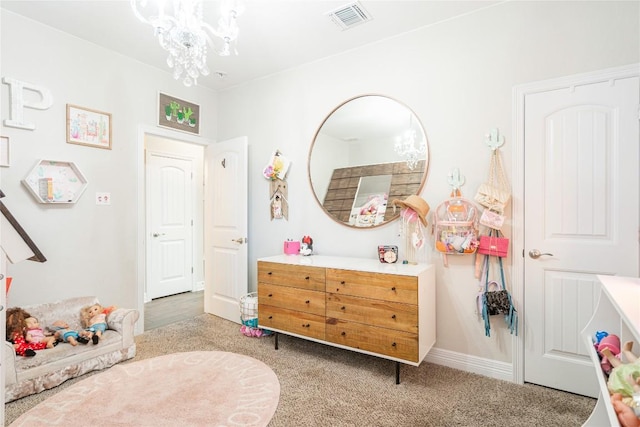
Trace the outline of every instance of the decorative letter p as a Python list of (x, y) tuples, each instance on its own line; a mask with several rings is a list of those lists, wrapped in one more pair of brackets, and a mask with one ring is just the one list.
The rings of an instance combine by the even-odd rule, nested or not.
[[(4, 126), (13, 127), (31, 130), (35, 130), (35, 123), (24, 122), (24, 107), (41, 110), (45, 110), (51, 107), (53, 103), (51, 92), (47, 89), (25, 82), (10, 78), (3, 77), (2, 82), (10, 86), (10, 119), (4, 120)], [(23, 98), (23, 90), (29, 90), (39, 94), (41, 98), (38, 102), (25, 102)]]

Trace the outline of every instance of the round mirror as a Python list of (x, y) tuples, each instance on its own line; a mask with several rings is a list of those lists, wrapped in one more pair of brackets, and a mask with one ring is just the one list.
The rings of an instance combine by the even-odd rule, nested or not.
[(310, 149), (308, 164), (309, 180), (316, 199), (325, 212), (338, 223), (354, 227), (375, 227), (399, 217), (399, 209), (394, 213), (391, 203), (395, 198), (403, 200), (408, 196), (419, 193), (425, 183), (428, 163), (428, 147), (426, 135), (418, 118), (407, 106), (391, 98), (378, 95), (363, 95), (346, 101), (331, 112), (318, 129)]

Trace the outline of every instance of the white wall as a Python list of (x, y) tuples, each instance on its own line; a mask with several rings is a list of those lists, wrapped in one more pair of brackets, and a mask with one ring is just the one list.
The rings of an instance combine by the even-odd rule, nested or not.
[[(185, 88), (180, 81), (174, 81), (167, 69), (159, 70), (3, 10), (1, 18), (1, 54), (0, 75), (32, 83), (48, 89), (53, 94), (54, 104), (48, 111), (25, 110), (25, 118), (36, 123), (36, 130), (30, 131), (2, 126), (0, 134), (10, 137), (11, 151), (11, 167), (2, 169), (2, 189), (6, 195), (6, 204), (48, 259), (42, 264), (26, 261), (8, 267), (8, 274), (14, 278), (8, 301), (11, 306), (40, 303), (80, 295), (97, 295), (105, 304), (129, 307), (138, 307), (138, 275), (145, 273), (137, 271), (138, 241), (138, 216), (145, 213), (137, 211), (138, 193), (138, 164), (143, 160), (142, 146), (138, 138), (138, 125), (156, 127), (157, 95), (160, 91), (200, 105), (202, 118), (201, 135), (212, 141), (216, 134), (216, 93), (200, 87)], [(75, 205), (45, 205), (37, 203), (20, 182), (39, 159), (66, 160), (75, 161), (88, 180), (88, 188)], [(113, 150), (105, 150), (66, 143), (65, 132), (66, 103), (112, 113)], [(1, 119), (7, 119), (9, 113), (8, 86), (3, 84), (1, 90)], [(111, 192), (112, 206), (95, 206), (95, 192)]]
[[(256, 288), (256, 258), (281, 253), (283, 239), (311, 235), (316, 253), (375, 258), (377, 244), (400, 244), (397, 222), (375, 229), (355, 230), (339, 225), (325, 215), (312, 196), (307, 176), (307, 155), (313, 136), (327, 114), (347, 99), (366, 93), (377, 93), (390, 96), (408, 105), (425, 126), (430, 148), (429, 177), (422, 194), (433, 209), (450, 194), (446, 175), (456, 166), (467, 177), (462, 192), (471, 199), (487, 174), (490, 153), (483, 136), (496, 127), (506, 136), (503, 157), (508, 177), (523, 171), (511, 171), (512, 89), (517, 84), (639, 62), (639, 2), (518, 2), (509, 2), (466, 16), (243, 85), (220, 93), (219, 140), (248, 134), (250, 147), (250, 288)], [(437, 348), (504, 362), (511, 362), (511, 338), (498, 319), (492, 321), (493, 337), (487, 338), (474, 310), (477, 285), (473, 272), (473, 258), (469, 256), (449, 257), (449, 268), (443, 267), (440, 257), (434, 254), (431, 259), (437, 266)], [(289, 221), (269, 221), (269, 183), (260, 173), (276, 147), (293, 162), (289, 175)], [(505, 231), (510, 237), (512, 227), (524, 227), (508, 219)]]

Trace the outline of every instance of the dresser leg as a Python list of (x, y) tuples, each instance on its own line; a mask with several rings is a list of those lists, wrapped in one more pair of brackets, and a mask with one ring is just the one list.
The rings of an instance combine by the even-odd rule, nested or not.
[(275, 350), (278, 350), (278, 336), (279, 336), (278, 332), (276, 332), (274, 333), (275, 337)]
[(396, 362), (396, 384), (400, 384), (400, 362)]

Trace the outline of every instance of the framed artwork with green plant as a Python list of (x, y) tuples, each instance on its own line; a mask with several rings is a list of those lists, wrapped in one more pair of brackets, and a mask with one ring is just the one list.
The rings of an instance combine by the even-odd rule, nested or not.
[(200, 106), (190, 102), (176, 98), (166, 94), (159, 92), (158, 97), (158, 125), (176, 130), (198, 135), (200, 134)]

